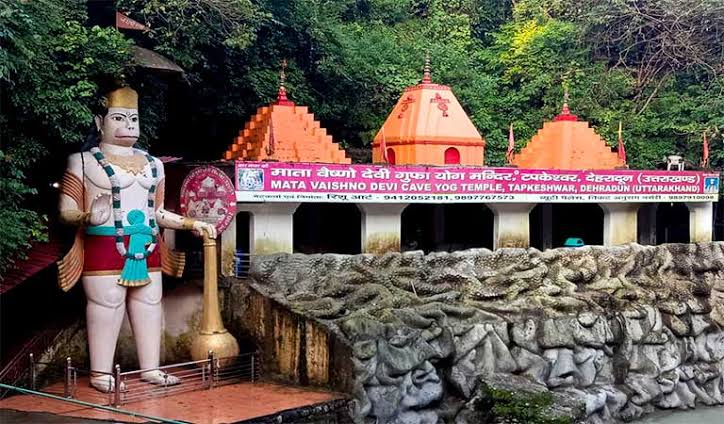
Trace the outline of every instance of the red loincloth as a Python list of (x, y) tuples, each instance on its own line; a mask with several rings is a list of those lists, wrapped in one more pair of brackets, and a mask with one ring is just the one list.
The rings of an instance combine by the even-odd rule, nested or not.
[[(125, 258), (121, 256), (116, 248), (115, 240), (115, 236), (106, 236), (90, 235), (86, 234), (84, 241), (84, 265), (83, 276), (102, 275), (120, 275), (125, 262)], [(148, 272), (161, 271), (161, 258), (158, 244), (147, 260)], [(128, 246), (129, 236), (124, 236), (125, 245)]]

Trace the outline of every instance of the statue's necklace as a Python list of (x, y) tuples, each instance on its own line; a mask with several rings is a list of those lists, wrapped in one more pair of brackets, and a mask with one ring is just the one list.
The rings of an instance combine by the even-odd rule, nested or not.
[(128, 253), (124, 243), (123, 214), (121, 207), (121, 189), (118, 178), (110, 164), (98, 147), (93, 147), (90, 151), (98, 163), (103, 168), (111, 183), (112, 202), (114, 223), (116, 231), (115, 240), (117, 250), (122, 257), (133, 259), (143, 259), (148, 257), (156, 247), (158, 230), (154, 217), (155, 211), (155, 194), (157, 178), (157, 170), (155, 161), (151, 156), (146, 153), (145, 156), (150, 167), (153, 183), (149, 189), (147, 206), (148, 210), (148, 224), (152, 229), (152, 242), (146, 249), (144, 253), (138, 253), (134, 254)]
[(146, 158), (141, 154), (135, 153), (129, 156), (118, 155), (107, 153), (103, 155), (109, 163), (118, 167), (131, 174), (136, 175), (141, 173), (147, 162)]

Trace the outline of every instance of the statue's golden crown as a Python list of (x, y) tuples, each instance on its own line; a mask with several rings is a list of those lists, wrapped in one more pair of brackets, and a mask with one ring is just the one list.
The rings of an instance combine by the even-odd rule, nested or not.
[(136, 91), (129, 87), (123, 87), (110, 92), (105, 96), (104, 103), (106, 108), (118, 107), (119, 108), (138, 109), (138, 95)]

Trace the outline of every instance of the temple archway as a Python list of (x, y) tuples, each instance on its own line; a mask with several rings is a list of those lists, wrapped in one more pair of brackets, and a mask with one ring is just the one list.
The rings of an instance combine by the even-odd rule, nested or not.
[(493, 248), (493, 239), (494, 217), (492, 211), (483, 204), (411, 204), (403, 210), (401, 218), (401, 247), (403, 251), (422, 250), (426, 253), (437, 251), (457, 251), (472, 248)]
[(683, 203), (659, 203), (656, 209), (656, 244), (671, 243), (690, 243), (689, 212), (688, 207)]
[(586, 245), (603, 245), (603, 230), (604, 212), (598, 204), (590, 203), (578, 203), (574, 204), (562, 203), (547, 203), (537, 205), (530, 213), (529, 225), (531, 246), (541, 250), (558, 247), (562, 247), (568, 238), (581, 238)]
[(444, 153), (444, 163), (447, 165), (456, 164), (460, 164), (460, 154), (459, 150), (453, 147), (449, 147), (451, 148), (446, 149)]
[(293, 246), (294, 252), (307, 254), (322, 253), (353, 254), (361, 254), (361, 213), (357, 205), (344, 203), (303, 203), (295, 210), (293, 218)]

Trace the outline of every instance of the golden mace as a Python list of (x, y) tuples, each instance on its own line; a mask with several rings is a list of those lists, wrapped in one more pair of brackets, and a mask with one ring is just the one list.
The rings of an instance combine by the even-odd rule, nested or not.
[(199, 332), (192, 341), (191, 350), (192, 361), (203, 360), (208, 358), (209, 351), (213, 351), (216, 358), (225, 358), (234, 357), (239, 354), (239, 346), (235, 338), (224, 328), (219, 307), (218, 288), (217, 254), (216, 241), (208, 236), (204, 230), (203, 235), (204, 261), (204, 272), (203, 313)]

